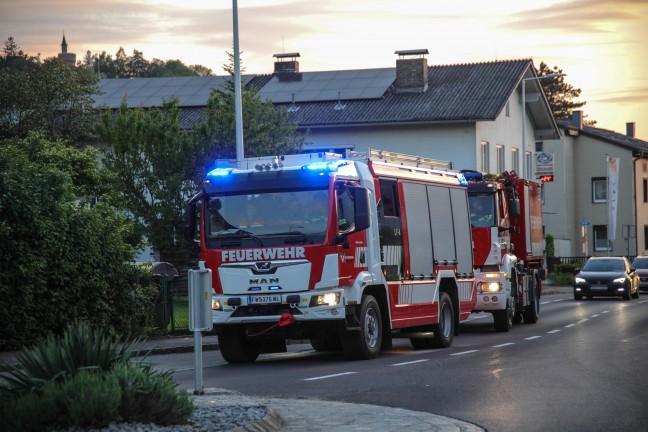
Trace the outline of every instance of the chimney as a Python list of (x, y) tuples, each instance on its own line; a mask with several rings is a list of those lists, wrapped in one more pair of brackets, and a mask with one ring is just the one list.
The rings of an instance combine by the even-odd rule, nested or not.
[(407, 50), (395, 51), (399, 56), (396, 62), (396, 79), (395, 84), (397, 92), (406, 93), (422, 93), (426, 91), (428, 86), (428, 70), (427, 59), (423, 56), (429, 54), (428, 49), (418, 49), (416, 50)]
[(297, 53), (286, 53), (276, 54), (272, 55), (277, 59), (274, 64), (274, 72), (280, 81), (301, 81), (301, 74), (299, 74), (299, 63), (296, 59), (301, 55)]
[(582, 111), (578, 110), (574, 110), (571, 115), (569, 119), (572, 125), (573, 126), (579, 129), (579, 130), (583, 128), (583, 121)]
[(633, 122), (627, 122), (626, 125), (626, 136), (630, 138), (636, 138), (635, 132), (636, 133), (635, 127), (635, 123)]

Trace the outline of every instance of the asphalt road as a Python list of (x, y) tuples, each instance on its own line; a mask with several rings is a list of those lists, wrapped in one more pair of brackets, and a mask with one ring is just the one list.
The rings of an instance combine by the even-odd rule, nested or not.
[[(289, 353), (262, 355), (256, 363), (247, 365), (231, 365), (224, 362), (217, 351), (203, 352), (204, 386), (231, 389), (253, 396), (320, 399), (381, 405), (428, 412), (473, 423), (492, 431), (648, 431), (648, 292), (638, 300), (598, 299), (575, 302), (570, 294), (543, 296), (540, 321), (536, 324), (517, 324), (508, 334), (493, 331), (491, 315), (477, 314), (461, 326), (462, 333), (448, 349), (414, 351), (407, 339), (395, 339), (393, 348), (371, 361), (348, 361), (340, 354), (314, 352), (308, 344), (289, 345)], [(151, 357), (160, 367), (176, 369), (175, 378), (185, 388), (194, 388), (194, 354), (190, 353)]]

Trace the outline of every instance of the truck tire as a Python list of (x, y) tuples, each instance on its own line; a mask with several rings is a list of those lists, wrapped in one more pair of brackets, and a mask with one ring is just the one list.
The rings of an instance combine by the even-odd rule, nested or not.
[(229, 363), (250, 363), (255, 361), (259, 355), (259, 348), (257, 344), (248, 341), (243, 326), (231, 325), (229, 326), (224, 326), (218, 335), (219, 347), (222, 357)]
[(533, 279), (533, 283), (531, 287), (532, 292), (530, 296), (530, 303), (525, 309), (523, 315), (524, 321), (526, 324), (533, 323), (537, 323), (539, 318), (540, 304), (540, 281), (534, 278)]
[(370, 295), (362, 296), (362, 301), (359, 319), (360, 327), (360, 331), (342, 331), (340, 338), (342, 349), (348, 359), (355, 360), (362, 360), (375, 358), (379, 355), (382, 341), (382, 325), (381, 312), (378, 304), (374, 297)]
[(439, 320), (438, 324), (433, 325), (433, 331), (432, 346), (439, 348), (446, 348), (451, 346), (455, 332), (455, 313), (450, 296), (445, 292), (441, 292), (439, 298)]
[(506, 309), (492, 312), (494, 320), (494, 327), (497, 332), (507, 332), (513, 327), (514, 316), (512, 308), (509, 305)]

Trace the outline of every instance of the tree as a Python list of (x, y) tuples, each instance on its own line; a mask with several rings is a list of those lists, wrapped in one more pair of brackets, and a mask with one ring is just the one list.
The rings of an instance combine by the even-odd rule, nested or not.
[(132, 56), (126, 59), (126, 76), (129, 78), (145, 78), (149, 76), (149, 72), (150, 66), (149, 62), (143, 57), (143, 53), (135, 49)]
[[(42, 134), (32, 133), (26, 137), (6, 140), (0, 146), (0, 275), (0, 319), (4, 325), (0, 336), (0, 350), (15, 349), (21, 345), (31, 344), (52, 332), (60, 334), (68, 323), (77, 320), (86, 320), (100, 327), (117, 331), (123, 334), (137, 334), (147, 317), (153, 293), (140, 284), (146, 274), (131, 263), (134, 257), (131, 224), (111, 204), (110, 194), (106, 194), (105, 172), (98, 166), (98, 152), (88, 148), (81, 151), (70, 147), (60, 140), (48, 140)], [(96, 205), (90, 206), (93, 195), (102, 197)]]
[(134, 219), (139, 234), (145, 236), (154, 249), (162, 254), (172, 252), (181, 248), (183, 240), (183, 215), (184, 205), (189, 196), (196, 192), (197, 185), (190, 180), (195, 169), (195, 153), (192, 141), (187, 133), (181, 130), (179, 124), (179, 108), (177, 99), (164, 102), (162, 109), (128, 109), (126, 97), (116, 113), (107, 110), (102, 113), (97, 132), (101, 140), (106, 143), (103, 162), (107, 169), (114, 174), (114, 188), (123, 194), (123, 207)]
[[(574, 88), (573, 86), (565, 82), (565, 76), (560, 76), (538, 80), (541, 84), (550, 106), (554, 118), (559, 119), (567, 118), (571, 116), (573, 111), (585, 105), (587, 102), (574, 102), (573, 99), (578, 97), (581, 93), (581, 89)], [(562, 74), (563, 70), (555, 66), (551, 69), (543, 62), (541, 62), (538, 69), (538, 76), (546, 76), (552, 74)]]
[[(259, 95), (259, 90), (252, 85), (242, 90), (243, 132), (246, 157), (288, 154), (300, 152), (302, 147), (305, 136), (297, 132), (297, 124), (287, 121), (288, 113), (285, 107), (275, 107), (270, 99), (263, 101)], [(229, 53), (230, 63), (222, 68), (232, 76), (226, 82), (224, 89), (213, 89), (207, 104), (204, 122), (194, 127), (194, 136), (201, 152), (199, 165), (202, 169), (199, 175), (204, 175), (216, 159), (236, 159), (236, 122), (234, 109), (235, 104), (233, 56)]]
[(12, 67), (0, 68), (0, 140), (12, 137), (26, 137), (29, 132), (40, 131), (53, 139), (63, 138), (75, 143), (87, 142), (96, 119), (93, 107), (93, 96), (98, 93), (97, 80), (83, 67), (67, 67), (59, 59), (51, 58), (43, 62), (31, 61), (27, 66), (16, 69)]

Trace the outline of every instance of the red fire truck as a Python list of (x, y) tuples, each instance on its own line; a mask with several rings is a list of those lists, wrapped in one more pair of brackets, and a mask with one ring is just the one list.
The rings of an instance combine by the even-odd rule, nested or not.
[(515, 322), (534, 323), (538, 321), (541, 291), (541, 282), (546, 276), (546, 271), (543, 267), (544, 259), (544, 245), (542, 227), (542, 210), (539, 184), (528, 180), (519, 179), (514, 171), (503, 173), (490, 180), (485, 180), (481, 173), (463, 170), (464, 174), (469, 183), (468, 188), (470, 205), (477, 298), (474, 312), (489, 312), (493, 314), (495, 330), (503, 332), (509, 331)]
[[(349, 359), (368, 359), (376, 357), (382, 348), (390, 347), (393, 337), (409, 338), (414, 348), (449, 347), (458, 331), (460, 322), (469, 316), (475, 305), (472, 247), (466, 183), (462, 174), (448, 171), (446, 162), (369, 149), (366, 154), (335, 155), (330, 153), (287, 155), (283, 157), (247, 158), (230, 167), (213, 169), (204, 180), (201, 192), (187, 204), (187, 238), (194, 238), (197, 224), (202, 261), (213, 277), (213, 322), (223, 357), (230, 363), (254, 362), (260, 353), (285, 352), (288, 339), (309, 340), (316, 351), (341, 350)], [(200, 224), (196, 223), (199, 206)]]

